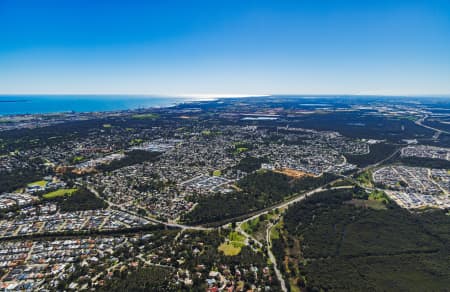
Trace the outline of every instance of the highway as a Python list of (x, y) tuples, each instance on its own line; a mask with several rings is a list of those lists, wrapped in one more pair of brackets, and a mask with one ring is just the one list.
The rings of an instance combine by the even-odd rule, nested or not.
[(435, 139), (437, 139), (441, 133), (450, 134), (450, 132), (443, 130), (439, 129), (426, 125), (423, 124), (423, 123), (428, 117), (428, 115), (426, 115), (419, 119), (420, 120), (415, 121), (415, 124), (428, 129), (436, 132), (434, 136), (432, 137)]

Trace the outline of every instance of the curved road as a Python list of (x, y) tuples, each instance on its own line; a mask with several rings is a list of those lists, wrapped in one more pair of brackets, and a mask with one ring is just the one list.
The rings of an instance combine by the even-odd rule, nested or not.
[(439, 129), (423, 124), (423, 123), (428, 117), (428, 115), (426, 115), (419, 119), (420, 120), (415, 121), (415, 124), (428, 129), (436, 132), (436, 135), (434, 136), (438, 137), (441, 133), (450, 134), (450, 132), (443, 130)]

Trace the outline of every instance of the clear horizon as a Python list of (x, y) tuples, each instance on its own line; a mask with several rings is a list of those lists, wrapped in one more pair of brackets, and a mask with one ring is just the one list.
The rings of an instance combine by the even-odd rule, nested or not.
[(0, 97), (13, 96), (34, 96), (38, 97), (65, 96), (114, 96), (119, 97), (123, 96), (143, 98), (172, 98), (204, 100), (220, 98), (238, 98), (261, 97), (281, 97), (285, 96), (290, 97), (290, 96), (299, 98), (311, 96), (312, 97), (363, 97), (396, 97), (428, 98), (436, 98), (438, 97), (449, 98), (450, 94), (372, 94), (358, 94), (336, 93), (332, 94), (308, 93), (263, 94), (179, 94), (169, 95), (165, 94), (129, 93), (0, 93)]
[(183, 1), (141, 1), (130, 3), (119, 1), (96, 2), (83, 0), (74, 2), (50, 1), (14, 1), (5, 0), (0, 3), (0, 94), (109, 94), (183, 96), (271, 95), (288, 94), (331, 95), (450, 96), (450, 2), (442, 0), (318, 1), (194, 1), (187, 3)]

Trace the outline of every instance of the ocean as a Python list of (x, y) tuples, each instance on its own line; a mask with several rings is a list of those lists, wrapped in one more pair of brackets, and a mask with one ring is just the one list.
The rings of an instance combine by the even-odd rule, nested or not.
[(68, 112), (96, 112), (113, 111), (134, 109), (156, 107), (165, 107), (188, 101), (192, 101), (193, 99), (169, 97), (141, 96), (113, 95), (0, 95), (0, 115), (25, 114)]

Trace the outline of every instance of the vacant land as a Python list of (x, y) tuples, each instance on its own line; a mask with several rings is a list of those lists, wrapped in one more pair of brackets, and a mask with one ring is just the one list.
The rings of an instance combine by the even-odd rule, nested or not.
[(290, 177), (295, 178), (301, 178), (307, 176), (313, 177), (312, 176), (314, 175), (305, 172), (303, 171), (296, 170), (294, 169), (284, 168), (282, 169), (276, 170), (275, 172), (281, 173)]

